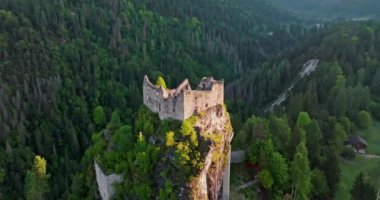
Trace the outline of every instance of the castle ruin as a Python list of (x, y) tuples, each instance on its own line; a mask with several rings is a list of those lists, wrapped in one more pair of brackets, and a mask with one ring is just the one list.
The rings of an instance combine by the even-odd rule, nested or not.
[(168, 89), (152, 84), (149, 80), (147, 76), (144, 76), (143, 89), (143, 102), (150, 110), (158, 114), (160, 119), (166, 119), (170, 118), (182, 121), (199, 112), (207, 110), (208, 108), (223, 104), (224, 102), (224, 82), (215, 80), (211, 77), (203, 77), (196, 90), (192, 90), (187, 79), (182, 82), (176, 89)]
[[(224, 101), (224, 82), (215, 80), (211, 77), (206, 77), (202, 78), (196, 90), (192, 90), (187, 79), (182, 82), (176, 89), (168, 89), (161, 86), (155, 85), (150, 82), (147, 76), (144, 76), (143, 87), (143, 103), (153, 112), (158, 113), (160, 119), (174, 119), (183, 121), (192, 116), (207, 110), (206, 114), (200, 118), (196, 125), (198, 129), (208, 133), (221, 134), (223, 139), (218, 142), (222, 144), (217, 146), (212, 142), (205, 159), (205, 167), (195, 181), (195, 188), (201, 198), (199, 199), (214, 199), (218, 198), (218, 194), (223, 181), (223, 200), (229, 199), (230, 153), (227, 156), (227, 162), (223, 159), (219, 159), (218, 163), (212, 160), (213, 154), (228, 151), (230, 150), (230, 143), (233, 135), (232, 128), (228, 129), (230, 122), (229, 115), (225, 113), (223, 105)], [(108, 173), (102, 169), (96, 161), (94, 161), (94, 166), (99, 193), (102, 200), (108, 200), (112, 198), (116, 191), (114, 186), (125, 178), (123, 174)]]
[(116, 174), (115, 173), (107, 174), (102, 170), (96, 161), (94, 161), (94, 165), (96, 176), (96, 178), (98, 185), (99, 192), (101, 196), (102, 200), (108, 200), (112, 198), (112, 197), (115, 193), (114, 184), (122, 182), (124, 176)]

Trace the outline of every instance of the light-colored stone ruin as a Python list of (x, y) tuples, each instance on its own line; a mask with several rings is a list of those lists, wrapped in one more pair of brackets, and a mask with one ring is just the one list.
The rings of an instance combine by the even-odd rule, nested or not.
[(184, 80), (176, 89), (168, 89), (152, 84), (149, 80), (147, 76), (144, 76), (143, 91), (144, 104), (152, 111), (159, 114), (160, 119), (167, 119), (169, 118), (183, 121), (184, 120), (199, 112), (204, 111), (211, 107), (218, 105), (222, 105), (224, 102), (224, 82), (215, 80), (211, 77), (203, 77), (196, 90), (192, 90), (188, 80)]
[[(184, 80), (176, 89), (169, 89), (158, 86), (151, 83), (146, 75), (144, 76), (143, 87), (143, 103), (153, 112), (158, 113), (161, 120), (166, 119), (174, 119), (182, 121), (201, 112), (206, 111), (206, 116), (199, 119), (196, 125), (197, 128), (205, 132), (222, 134), (226, 145), (221, 145), (219, 148), (211, 147), (205, 159), (205, 167), (200, 173), (195, 181), (198, 193), (199, 199), (218, 199), (218, 194), (223, 183), (223, 194), (221, 194), (220, 199), (229, 200), (229, 179), (230, 153), (228, 153), (226, 162), (223, 158), (217, 162), (211, 162), (212, 154), (230, 150), (230, 143), (233, 135), (226, 125), (230, 123), (229, 115), (224, 113), (224, 82), (215, 80), (211, 77), (206, 77), (202, 78), (196, 90), (192, 90), (188, 80)], [(119, 183), (124, 179), (123, 175), (113, 174), (106, 174), (101, 168), (95, 160), (94, 165), (99, 192), (102, 200), (110, 200), (115, 193), (114, 184)]]
[(115, 190), (113, 185), (116, 183), (118, 183), (122, 182), (123, 178), (123, 176), (112, 173), (108, 175), (103, 172), (103, 171), (97, 163), (98, 162), (94, 161), (95, 172), (96, 174), (96, 178), (98, 185), (99, 192), (102, 198), (102, 200), (107, 200), (111, 199), (114, 194), (115, 194)]

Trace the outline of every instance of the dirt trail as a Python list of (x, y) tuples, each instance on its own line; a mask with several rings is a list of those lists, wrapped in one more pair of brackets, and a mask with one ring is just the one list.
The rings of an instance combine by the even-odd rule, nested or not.
[(380, 159), (380, 155), (368, 154), (360, 154), (358, 155), (366, 158), (368, 159), (372, 159), (375, 158), (376, 159)]
[(301, 70), (298, 75), (293, 82), (283, 93), (279, 95), (277, 99), (265, 109), (265, 112), (271, 111), (273, 110), (275, 106), (281, 105), (289, 96), (289, 94), (297, 83), (302, 79), (307, 76), (308, 76), (313, 72), (315, 71), (318, 65), (319, 61), (318, 59), (311, 59), (304, 63)]

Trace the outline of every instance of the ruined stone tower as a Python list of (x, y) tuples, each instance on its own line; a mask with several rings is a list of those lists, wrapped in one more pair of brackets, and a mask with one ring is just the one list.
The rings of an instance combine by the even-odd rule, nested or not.
[[(171, 164), (175, 156), (174, 151), (177, 147), (163, 148), (162, 157), (154, 167), (154, 172), (160, 172), (166, 168), (173, 168), (165, 175), (171, 180), (183, 180), (175, 184), (175, 195), (178, 199), (225, 200), (229, 200), (230, 154), (230, 145), (233, 135), (233, 131), (230, 120), (230, 117), (224, 105), (224, 82), (215, 80), (211, 77), (206, 77), (202, 78), (196, 90), (192, 90), (187, 79), (182, 82), (176, 89), (168, 89), (152, 84), (149, 80), (145, 75), (143, 83), (143, 102), (151, 111), (157, 113), (160, 119), (174, 119), (183, 121), (195, 114), (196, 119), (192, 124), (200, 145), (192, 147), (202, 158), (203, 166), (192, 175), (191, 181), (184, 177), (177, 177), (182, 175), (180, 171)], [(100, 195), (103, 200), (110, 200), (116, 192), (114, 184), (123, 182), (124, 178), (129, 178), (122, 174), (116, 174), (112, 172), (116, 169), (107, 169), (104, 171), (101, 167), (102, 161), (100, 158), (100, 162), (94, 161), (94, 167)], [(156, 177), (153, 180), (156, 188), (162, 187), (162, 178)], [(107, 150), (117, 150), (108, 148), (117, 144), (108, 141), (108, 145)], [(166, 144), (155, 144), (149, 140), (149, 142), (158, 147)], [(181, 139), (186, 142), (190, 138), (185, 137)], [(219, 193), (223, 184), (223, 194)]]
[(184, 120), (199, 112), (207, 110), (207, 109), (224, 103), (224, 82), (215, 80), (211, 77), (203, 77), (196, 90), (192, 90), (187, 79), (182, 82), (176, 89), (168, 89), (152, 84), (149, 80), (147, 76), (144, 76), (143, 91), (144, 104), (152, 111), (159, 114), (160, 119), (166, 119), (170, 118), (183, 121)]

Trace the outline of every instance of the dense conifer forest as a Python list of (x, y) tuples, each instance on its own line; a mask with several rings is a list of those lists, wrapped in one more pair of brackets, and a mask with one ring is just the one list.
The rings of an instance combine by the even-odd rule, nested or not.
[(285, 8), (289, 11), (311, 18), (322, 18), (326, 20), (335, 19), (344, 19), (348, 18), (359, 19), (363, 18), (374, 17), (379, 18), (380, 16), (378, 10), (379, 5), (380, 7), (380, 2), (376, 0), (364, 0), (360, 1), (352, 0), (269, 0), (270, 2), (279, 7)]
[[(172, 174), (161, 174), (165, 180), (158, 190), (152, 181), (159, 162), (158, 153), (163, 151), (148, 142), (148, 136), (161, 135), (166, 149), (173, 148), (173, 135), (180, 135), (181, 145), (176, 144), (179, 157), (174, 165), (183, 176), (179, 181), (187, 180), (202, 166), (197, 138), (189, 123), (159, 122), (156, 116), (142, 106), (142, 84), (144, 75), (154, 78), (163, 77), (161, 81), (171, 89), (186, 78), (195, 84), (206, 75), (225, 80), (226, 108), (230, 114), (235, 135), (231, 148), (247, 151), (247, 164), (260, 166), (260, 172), (240, 167), (259, 179), (259, 183), (245, 190), (241, 195), (251, 199), (335, 199), (342, 181), (340, 161), (355, 158), (352, 149), (342, 146), (348, 136), (369, 129), (380, 120), (380, 22), (376, 21), (330, 23), (323, 26), (312, 25), (261, 0), (167, 0), (163, 1), (147, 0), (1, 0), (0, 5), (0, 199), (99, 199), (93, 166), (94, 159), (101, 161), (106, 168), (119, 172), (134, 174), (135, 179), (130, 182), (126, 181), (118, 187), (116, 199), (153, 199), (176, 199)], [(303, 63), (314, 58), (321, 60), (316, 71), (295, 86), (286, 102), (269, 113), (263, 111), (296, 78)], [(356, 200), (364, 190), (369, 195), (379, 195), (380, 187), (375, 175), (380, 167), (365, 171), (345, 190)], [(114, 153), (104, 152), (105, 142), (101, 134), (106, 134), (110, 140), (117, 143), (118, 151)], [(191, 157), (192, 163), (180, 162), (183, 157)]]

